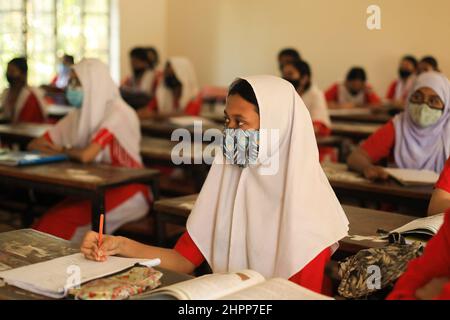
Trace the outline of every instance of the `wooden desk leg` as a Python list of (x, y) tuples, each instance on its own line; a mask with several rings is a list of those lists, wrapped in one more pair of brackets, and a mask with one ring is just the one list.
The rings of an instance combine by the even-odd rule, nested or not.
[(159, 178), (155, 178), (151, 180), (150, 185), (153, 196), (154, 199), (152, 200), (156, 201), (160, 199), (159, 179)]
[(100, 218), (101, 214), (104, 214), (104, 224), (103, 231), (106, 235), (107, 225), (106, 221), (107, 221), (105, 209), (105, 196), (104, 191), (100, 191), (95, 194), (96, 195), (92, 201), (91, 217), (92, 223), (92, 230), (96, 232), (100, 231), (99, 230)]

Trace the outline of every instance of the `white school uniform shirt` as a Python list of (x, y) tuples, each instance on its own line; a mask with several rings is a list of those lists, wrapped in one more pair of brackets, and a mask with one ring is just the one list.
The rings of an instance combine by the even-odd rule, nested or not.
[(316, 85), (312, 84), (310, 88), (301, 97), (303, 101), (310, 113), (313, 122), (318, 121), (322, 123), (329, 128), (331, 127), (331, 122), (329, 114), (328, 107), (324, 92), (317, 87)]

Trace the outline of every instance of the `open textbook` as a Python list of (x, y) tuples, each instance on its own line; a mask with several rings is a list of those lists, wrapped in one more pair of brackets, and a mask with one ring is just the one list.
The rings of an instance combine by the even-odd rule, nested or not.
[(107, 261), (102, 263), (86, 260), (82, 254), (78, 253), (67, 256), (6, 271), (0, 272), (0, 277), (7, 284), (38, 294), (57, 299), (65, 297), (69, 290), (87, 282), (122, 272), (138, 264), (149, 267), (153, 267), (160, 264), (160, 260), (133, 259), (117, 257), (109, 257)]
[(439, 175), (433, 171), (423, 170), (400, 169), (394, 168), (385, 169), (390, 176), (402, 184), (406, 186), (423, 185), (435, 185), (439, 178)]
[(415, 236), (419, 237), (424, 236), (432, 237), (437, 234), (439, 230), (442, 226), (444, 222), (444, 214), (440, 214), (438, 215), (432, 216), (415, 220), (397, 229), (392, 231), (391, 233), (399, 233), (404, 236)]
[(257, 272), (249, 270), (227, 274), (214, 274), (201, 277), (156, 290), (142, 296), (136, 297), (136, 299), (151, 299), (160, 300), (164, 296), (180, 300), (333, 300), (333, 299), (316, 293), (284, 279), (272, 279), (266, 281), (264, 277)]

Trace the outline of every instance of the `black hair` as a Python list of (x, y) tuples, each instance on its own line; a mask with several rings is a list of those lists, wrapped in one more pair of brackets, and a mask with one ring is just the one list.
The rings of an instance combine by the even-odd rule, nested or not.
[(228, 96), (238, 95), (248, 102), (254, 105), (255, 105), (257, 113), (259, 114), (259, 105), (254, 91), (252, 87), (249, 82), (243, 79), (239, 79), (234, 82), (230, 85)]
[(148, 53), (147, 55), (147, 50), (141, 47), (139, 47), (132, 49), (130, 52), (130, 56), (131, 58), (135, 58), (139, 60), (147, 62), (147, 63), (151, 63), (149, 60)]
[(366, 73), (364, 69), (360, 67), (353, 67), (348, 73), (346, 77), (346, 79), (347, 81), (358, 80), (365, 82), (367, 81), (367, 77)]
[(435, 71), (439, 71), (439, 68), (437, 59), (432, 56), (426, 56), (422, 58), (420, 62), (426, 63), (432, 66), (432, 67)]
[(301, 60), (301, 56), (299, 52), (296, 49), (292, 48), (287, 48), (283, 49), (279, 52), (278, 57), (279, 59), (284, 56), (288, 56), (293, 58), (296, 60)]
[(71, 65), (75, 64), (75, 61), (74, 56), (66, 54), (63, 56), (63, 60), (67, 61), (71, 64), (73, 64)]
[(307, 76), (311, 77), (312, 76), (311, 69), (309, 65), (306, 61), (302, 61), (298, 60), (290, 64), (296, 68), (301, 75), (302, 77)]
[(19, 69), (24, 75), (27, 75), (28, 73), (28, 68), (27, 59), (24, 57), (13, 58), (8, 64), (11, 65), (13, 65)]
[(148, 53), (152, 53), (155, 57), (154, 66), (158, 65), (159, 61), (159, 54), (156, 48), (154, 47), (146, 47), (145, 49), (147, 53), (147, 57), (148, 57)]
[(418, 61), (417, 60), (414, 56), (410, 55), (405, 55), (402, 59), (402, 61), (406, 61), (405, 60), (413, 64), (414, 68), (416, 69), (418, 65)]

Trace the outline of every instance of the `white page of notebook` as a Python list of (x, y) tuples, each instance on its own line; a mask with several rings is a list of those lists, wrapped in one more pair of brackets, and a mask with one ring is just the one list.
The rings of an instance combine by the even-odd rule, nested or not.
[(423, 170), (400, 169), (396, 168), (387, 168), (386, 171), (394, 178), (407, 183), (415, 183), (428, 184), (432, 185), (436, 183), (439, 178), (439, 175), (433, 171)]
[[(117, 257), (108, 257), (107, 262), (98, 262), (87, 260), (82, 254), (78, 253), (48, 261), (6, 271), (0, 272), (0, 276), (7, 284), (18, 287), (22, 289), (53, 298), (62, 298), (66, 295), (68, 290), (78, 285), (100, 278), (121, 272), (137, 264), (144, 264), (149, 267), (155, 266), (161, 263), (159, 259), (152, 260), (146, 259), (133, 259)], [(78, 271), (80, 271), (77, 277)]]
[(203, 124), (201, 125), (206, 125), (213, 126), (214, 124), (215, 123), (207, 119), (200, 117), (189, 116), (185, 116), (183, 117), (174, 117), (169, 120), (172, 124), (182, 127), (188, 127), (193, 126), (196, 122), (200, 122)]
[(394, 233), (404, 233), (409, 231), (413, 231), (417, 229), (424, 229), (429, 230), (436, 234), (442, 226), (444, 222), (444, 214), (438, 214), (440, 215), (436, 215), (424, 218), (417, 219), (391, 232)]

